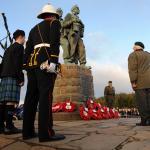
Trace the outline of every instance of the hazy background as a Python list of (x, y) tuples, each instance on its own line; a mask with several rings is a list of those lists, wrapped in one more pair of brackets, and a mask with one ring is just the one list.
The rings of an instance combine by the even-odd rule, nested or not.
[[(150, 1), (148, 0), (88, 0), (35, 0), (0, 0), (1, 3), (0, 8), (0, 12), (5, 12), (7, 16), (10, 30), (12, 34), (17, 28), (25, 30), (27, 38), (30, 30), (36, 23), (41, 22), (36, 17), (38, 13), (41, 9), (44, 4), (48, 3), (52, 3), (56, 7), (61, 7), (64, 11), (64, 16), (69, 12), (71, 8), (74, 4), (78, 4), (81, 10), (80, 18), (82, 19), (85, 25), (85, 34), (84, 41), (86, 48), (88, 65), (92, 66), (92, 68), (94, 79), (95, 95), (96, 97), (103, 96), (103, 90), (108, 81), (108, 80), (112, 80), (115, 87), (117, 93), (124, 92), (132, 92), (129, 81), (127, 66), (127, 59), (129, 54), (132, 50), (133, 43), (136, 41), (142, 41), (145, 45), (147, 51), (150, 47), (150, 8)], [(0, 16), (0, 39), (6, 35), (3, 25), (2, 19)], [(24, 99), (24, 95), (26, 87), (25, 86), (22, 90), (21, 98)], [(0, 50), (0, 54), (4, 54), (2, 50)]]

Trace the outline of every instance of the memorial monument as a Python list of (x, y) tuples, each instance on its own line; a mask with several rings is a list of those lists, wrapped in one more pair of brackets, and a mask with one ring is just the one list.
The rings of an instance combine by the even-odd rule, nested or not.
[[(79, 105), (89, 97), (95, 98), (94, 97), (93, 76), (92, 77), (91, 67), (87, 66), (86, 65), (86, 54), (85, 47), (83, 42), (84, 32), (84, 25), (80, 18), (79, 19), (80, 10), (78, 6), (74, 5), (71, 10), (71, 12), (66, 15), (64, 19), (62, 18), (63, 12), (61, 8), (60, 7), (57, 11), (60, 17), (61, 27), (62, 25), (61, 34), (61, 44), (63, 51), (63, 55), (64, 63), (61, 68), (62, 72), (62, 77), (58, 76), (57, 79), (55, 83), (54, 94), (54, 103), (61, 102), (62, 102), (69, 99), (70, 101), (74, 102)], [(79, 112), (75, 112), (77, 113), (75, 114), (79, 116)], [(59, 117), (54, 117), (54, 119), (56, 118), (57, 119)], [(57, 113), (53, 115), (57, 116)], [(72, 120), (75, 117), (71, 117)], [(60, 117), (61, 119), (64, 117)]]

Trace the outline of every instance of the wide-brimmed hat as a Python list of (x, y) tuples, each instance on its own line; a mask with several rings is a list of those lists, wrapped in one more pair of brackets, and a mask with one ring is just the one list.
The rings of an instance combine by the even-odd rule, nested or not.
[(57, 19), (59, 16), (55, 7), (50, 4), (46, 4), (42, 9), (42, 11), (38, 14), (37, 18), (42, 19), (44, 19), (44, 16), (47, 14), (56, 15)]

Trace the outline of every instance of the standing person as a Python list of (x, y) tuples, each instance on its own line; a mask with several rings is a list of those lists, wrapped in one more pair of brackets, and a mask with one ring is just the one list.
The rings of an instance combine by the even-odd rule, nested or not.
[(136, 42), (133, 48), (134, 52), (133, 52), (129, 55), (128, 62), (128, 66), (130, 79), (132, 87), (135, 92), (136, 97), (136, 101), (139, 112), (141, 118), (141, 122), (136, 125), (143, 126), (145, 126), (149, 124), (148, 121), (150, 118), (150, 53), (146, 51), (144, 51), (144, 44), (141, 42)]
[(20, 96), (20, 90), (22, 85), (23, 87), (24, 83), (24, 75), (22, 71), (23, 60), (23, 56), (24, 48), (23, 46), (25, 41), (25, 32), (21, 30), (16, 30), (13, 35), (14, 40), (15, 38), (15, 43), (10, 46), (5, 52), (4, 55), (2, 62), (2, 67), (0, 88), (0, 133), (11, 134), (20, 133), (21, 131), (14, 126), (13, 119), (13, 114), (15, 109), (16, 103), (17, 105), (19, 104)]
[(39, 141), (42, 142), (65, 139), (66, 138), (62, 135), (55, 134), (53, 127), (52, 106), (53, 94), (53, 90), (56, 77), (55, 71), (57, 66), (59, 57), (60, 37), (60, 32), (61, 26), (59, 21), (57, 18), (59, 17), (55, 9), (52, 5), (48, 4), (43, 7), (42, 12), (38, 16), (39, 19), (43, 19), (43, 21), (33, 27), (29, 34), (29, 36), (26, 47), (24, 61), (27, 72), (27, 76), (28, 80), (27, 89), (24, 106), (23, 130), (23, 139), (28, 139), (32, 138), (36, 136), (34, 128), (34, 124), (37, 108), (38, 102), (39, 104), (38, 131)]
[(106, 101), (107, 107), (112, 108), (113, 108), (114, 100), (115, 102), (115, 89), (112, 85), (112, 81), (109, 81), (108, 84), (109, 85), (105, 87), (104, 92), (104, 96)]

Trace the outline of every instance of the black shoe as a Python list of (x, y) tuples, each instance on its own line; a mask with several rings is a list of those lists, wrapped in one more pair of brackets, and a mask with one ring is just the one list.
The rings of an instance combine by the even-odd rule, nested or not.
[(23, 140), (27, 140), (38, 137), (38, 133), (34, 133), (36, 132), (32, 133), (31, 135), (25, 136), (23, 134)]
[(22, 133), (22, 130), (17, 128), (15, 126), (11, 128), (5, 128), (4, 133), (5, 134), (7, 135), (16, 134)]
[(55, 135), (48, 138), (43, 139), (39, 139), (39, 142), (46, 142), (55, 141), (64, 140), (65, 138), (65, 136), (60, 134), (55, 134)]
[(0, 127), (0, 134), (3, 134), (4, 132), (4, 127)]

